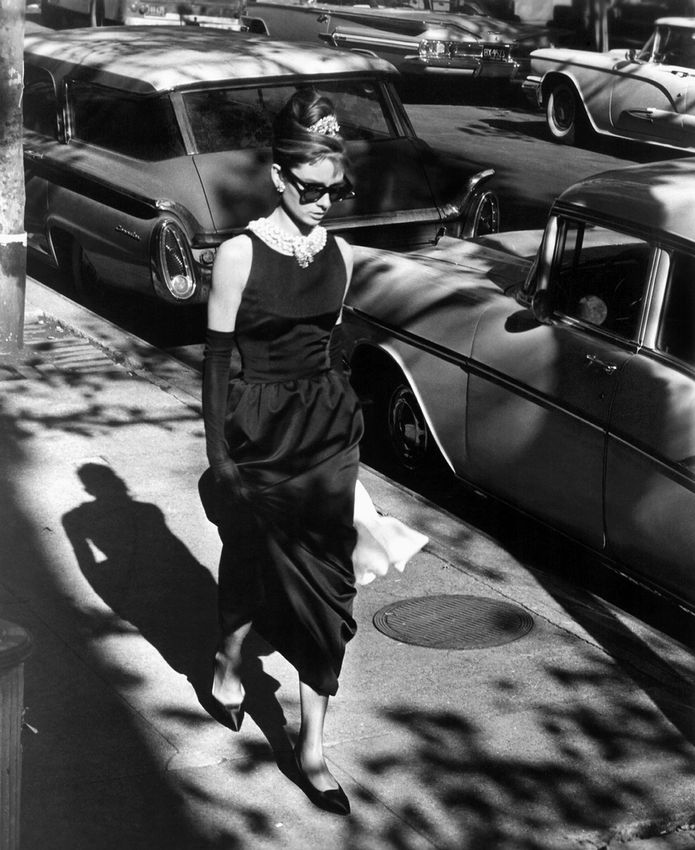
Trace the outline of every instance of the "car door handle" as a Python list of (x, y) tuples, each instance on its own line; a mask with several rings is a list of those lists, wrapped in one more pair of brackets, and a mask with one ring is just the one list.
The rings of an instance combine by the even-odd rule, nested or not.
[(611, 363), (606, 362), (602, 360), (597, 356), (593, 354), (587, 354), (586, 359), (595, 365), (601, 368), (605, 373), (610, 374), (614, 373), (617, 369), (617, 364)]
[(629, 110), (629, 114), (635, 118), (640, 118), (648, 120), (652, 119), (654, 115), (655, 111), (653, 108), (643, 108), (637, 109)]

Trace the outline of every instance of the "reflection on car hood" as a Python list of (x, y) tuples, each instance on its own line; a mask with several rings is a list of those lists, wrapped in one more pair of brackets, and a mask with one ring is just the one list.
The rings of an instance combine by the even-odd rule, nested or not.
[(469, 351), (475, 328), (482, 314), (493, 304), (509, 300), (495, 280), (497, 262), (501, 254), (474, 243), (466, 243), (470, 246), (467, 261), (460, 253), (456, 263), (419, 253), (407, 255), (359, 247), (354, 248), (354, 270), (346, 300), (348, 323), (354, 314), (366, 317), (387, 329), (396, 328), (465, 356)]
[[(481, 244), (475, 240), (461, 240), (444, 236), (436, 246), (404, 254), (355, 246), (355, 271), (349, 302), (371, 314), (395, 319), (394, 309), (401, 320), (414, 313), (422, 303), (458, 296), (478, 305), (511, 289), (523, 281), (531, 265), (530, 261)], [(413, 293), (422, 290), (430, 291), (430, 296), (413, 300)]]
[(524, 281), (530, 268), (543, 234), (543, 230), (530, 230), (490, 235), (474, 240), (466, 240), (444, 237), (434, 246), (408, 253), (409, 257), (428, 264), (437, 263), (439, 267), (456, 266), (462, 275), (482, 275), (503, 291), (509, 291)]

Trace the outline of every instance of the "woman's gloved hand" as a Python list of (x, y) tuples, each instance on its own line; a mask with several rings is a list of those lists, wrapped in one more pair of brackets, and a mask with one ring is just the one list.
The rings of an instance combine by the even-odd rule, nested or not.
[(233, 502), (247, 499), (247, 491), (243, 484), (239, 469), (237, 465), (231, 458), (216, 463), (211, 467), (214, 478), (220, 494), (223, 499)]

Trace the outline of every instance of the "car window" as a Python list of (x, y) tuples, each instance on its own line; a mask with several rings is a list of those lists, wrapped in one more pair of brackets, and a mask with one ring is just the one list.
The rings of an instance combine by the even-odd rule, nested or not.
[(71, 137), (125, 155), (147, 161), (156, 161), (184, 155), (185, 151), (172, 106), (167, 95), (160, 95), (153, 97), (134, 97), (116, 90), (79, 82), (71, 82), (69, 93), (72, 120)]
[(23, 123), (25, 129), (53, 138), (57, 138), (57, 106), (55, 88), (52, 77), (47, 71), (27, 65), (25, 69), (25, 79), (22, 102), (23, 110)]
[(552, 282), (555, 308), (558, 313), (628, 339), (636, 338), (650, 265), (651, 253), (649, 244), (642, 239), (607, 228), (578, 221), (565, 220), (562, 226), (554, 265)]
[[(270, 147), (272, 138), (272, 124), (274, 117), (298, 87), (291, 85), (236, 89), (208, 89), (183, 93), (183, 102), (198, 151), (204, 153)], [(387, 107), (378, 84), (368, 81), (318, 83), (315, 88), (330, 98), (336, 107), (342, 134), (346, 140), (390, 138), (393, 134)]]
[(638, 57), (642, 60), (695, 69), (695, 29), (686, 27), (680, 27), (658, 26)]
[(695, 258), (682, 253), (675, 253), (672, 258), (671, 269), (657, 341), (657, 348), (662, 351), (680, 360), (691, 367), (695, 367)]

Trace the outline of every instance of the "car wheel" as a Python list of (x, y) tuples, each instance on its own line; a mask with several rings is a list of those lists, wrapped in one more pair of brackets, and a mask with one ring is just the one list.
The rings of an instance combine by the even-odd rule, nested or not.
[(415, 394), (403, 375), (396, 369), (391, 369), (373, 385), (370, 393), (371, 403), (365, 410), (366, 438), (369, 453), (373, 454), (376, 466), (406, 483), (422, 482), (435, 479), (446, 467)]
[(583, 109), (576, 92), (571, 83), (561, 82), (554, 85), (548, 96), (546, 104), (546, 118), (548, 129), (553, 140), (559, 143), (571, 145), (577, 141), (582, 120)]
[(499, 232), (500, 222), (499, 203), (496, 195), (492, 192), (487, 191), (482, 193), (476, 202), (470, 218), (470, 232), (473, 238)]

